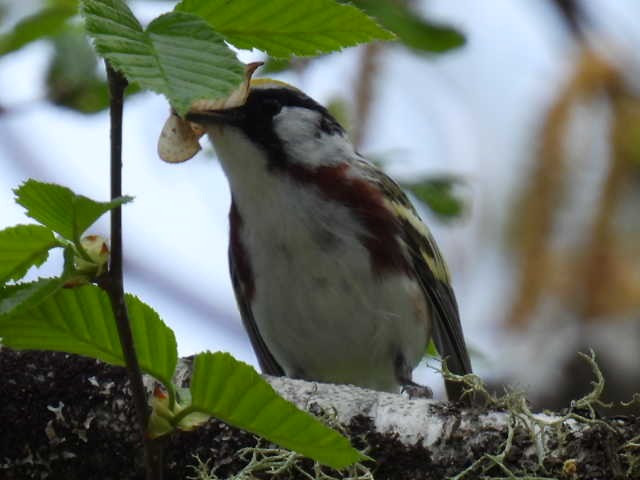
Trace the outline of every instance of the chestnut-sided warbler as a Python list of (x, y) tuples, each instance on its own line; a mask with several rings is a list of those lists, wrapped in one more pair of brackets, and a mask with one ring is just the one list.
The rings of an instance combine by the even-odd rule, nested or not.
[[(211, 140), (229, 182), (231, 193), (229, 260), (232, 280), (245, 328), (264, 373), (324, 382), (345, 383), (386, 391), (396, 391), (402, 386), (412, 384), (412, 370), (422, 359), (431, 336), (451, 372), (462, 375), (472, 372), (447, 268), (431, 234), (397, 184), (356, 152), (341, 126), (327, 110), (298, 89), (278, 81), (261, 79), (251, 81), (246, 100), (242, 105), (192, 112), (185, 119), (203, 126)], [(449, 399), (461, 398), (460, 383), (446, 383)]]

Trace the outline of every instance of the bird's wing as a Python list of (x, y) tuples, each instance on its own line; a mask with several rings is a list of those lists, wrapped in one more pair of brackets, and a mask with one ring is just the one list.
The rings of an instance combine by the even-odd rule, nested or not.
[[(433, 339), (440, 356), (444, 359), (449, 370), (454, 374), (461, 375), (471, 373), (472, 369), (461, 325), (456, 298), (450, 284), (449, 273), (443, 258), (430, 232), (403, 191), (392, 179), (376, 168), (367, 163), (367, 168), (371, 173), (371, 177), (379, 186), (388, 200), (387, 207), (394, 209), (401, 222), (402, 235), (410, 253), (414, 272), (432, 309), (433, 327)], [(452, 400), (460, 400), (462, 393), (461, 383), (446, 382), (447, 396)]]
[(284, 376), (284, 372), (281, 366), (277, 362), (267, 347), (261, 336), (257, 326), (252, 312), (250, 303), (244, 293), (245, 289), (238, 274), (237, 270), (234, 250), (231, 244), (229, 250), (229, 259), (230, 273), (236, 299), (244, 326), (249, 336), (250, 341), (263, 373), (275, 376)]

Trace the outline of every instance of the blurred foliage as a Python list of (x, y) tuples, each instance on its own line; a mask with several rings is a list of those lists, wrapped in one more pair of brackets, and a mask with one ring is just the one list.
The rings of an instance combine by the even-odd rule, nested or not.
[(465, 42), (465, 36), (454, 28), (430, 22), (422, 18), (411, 9), (409, 2), (403, 1), (377, 0), (354, 0), (354, 4), (378, 20), (382, 26), (394, 32), (404, 45), (419, 52), (440, 53), (463, 46)]
[[(109, 100), (107, 85), (101, 66), (84, 32), (72, 21), (78, 11), (78, 0), (47, 0), (39, 11), (20, 20), (6, 33), (0, 37), (0, 58), (36, 41), (45, 40), (51, 43), (53, 53), (46, 72), (46, 98), (55, 105), (86, 114), (97, 112), (107, 108)], [(381, 25), (397, 33), (400, 43), (415, 52), (440, 53), (462, 46), (465, 42), (464, 36), (455, 29), (428, 21), (412, 10), (410, 0), (354, 0), (354, 4), (379, 21)], [(362, 66), (353, 97), (353, 103), (336, 98), (329, 103), (328, 107), (331, 112), (343, 125), (348, 126), (355, 144), (359, 146), (364, 136), (371, 103), (375, 101), (374, 82), (380, 55), (385, 51), (381, 43), (363, 47)], [(427, 178), (404, 186), (441, 218), (448, 219), (460, 215), (464, 208), (463, 201), (453, 194), (453, 180), (444, 178)], [(294, 57), (290, 59), (269, 59), (261, 70), (262, 74), (278, 73), (287, 70), (301, 73), (314, 59)], [(125, 92), (128, 96), (141, 90), (137, 85), (131, 84)]]
[(68, 20), (78, 13), (78, 4), (77, 0), (57, 0), (46, 5), (38, 12), (23, 19), (16, 24), (10, 32), (0, 36), (0, 56), (17, 50), (30, 43), (43, 38), (54, 36), (69, 27)]
[(430, 210), (442, 219), (448, 220), (460, 216), (464, 211), (464, 203), (462, 199), (454, 194), (454, 186), (462, 182), (454, 177), (429, 177), (415, 182), (401, 183), (402, 187), (409, 191), (430, 208)]
[(341, 98), (335, 97), (329, 101), (326, 105), (327, 109), (336, 120), (348, 130), (352, 122), (350, 114), (350, 110), (348, 102)]
[[(108, 99), (105, 80), (102, 76), (95, 55), (73, 22), (78, 10), (78, 0), (46, 0), (39, 11), (20, 20), (7, 32), (0, 37), (0, 58), (39, 40), (49, 40), (53, 46), (53, 53), (46, 75), (47, 99), (56, 105), (75, 110), (82, 113), (94, 113), (107, 107)], [(417, 52), (439, 53), (461, 46), (466, 42), (464, 36), (453, 28), (432, 23), (422, 18), (410, 8), (412, 2), (401, 0), (355, 0), (354, 4), (378, 21), (382, 26), (396, 32), (401, 43)], [(269, 59), (261, 70), (263, 74), (279, 73), (286, 70), (303, 71), (311, 60), (295, 57), (288, 60)], [(18, 8), (16, 4), (2, 4), (0, 14), (5, 14), (13, 8)], [(140, 89), (133, 85), (127, 89), (127, 94), (134, 93)]]
[(83, 31), (78, 28), (65, 31), (56, 36), (52, 40), (54, 52), (49, 64), (46, 75), (46, 83), (47, 97), (52, 103), (84, 113), (91, 113), (99, 111), (107, 107), (109, 103), (109, 95), (106, 80), (103, 76), (98, 76), (98, 60)]
[[(7, 33), (0, 37), (0, 60), (3, 55), (12, 53), (38, 40), (45, 40), (51, 43), (53, 50), (45, 75), (46, 98), (55, 105), (71, 109), (81, 113), (95, 113), (108, 107), (109, 97), (106, 80), (94, 51), (89, 42), (83, 29), (70, 20), (78, 14), (78, 0), (51, 0), (38, 12), (21, 20)], [(131, 95), (141, 90), (137, 85), (130, 85), (125, 95)]]
[[(48, 65), (46, 76), (46, 96), (53, 104), (83, 113), (95, 113), (107, 108), (109, 104), (109, 94), (106, 79), (100, 66), (98, 59), (83, 30), (79, 28), (73, 28), (62, 32), (51, 39), (54, 49), (54, 53)], [(141, 90), (137, 84), (130, 84), (125, 92), (125, 96), (133, 95)]]

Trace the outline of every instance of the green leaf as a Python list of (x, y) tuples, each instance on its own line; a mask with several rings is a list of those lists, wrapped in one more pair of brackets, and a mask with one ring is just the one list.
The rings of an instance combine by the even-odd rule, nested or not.
[(428, 357), (434, 357), (439, 358), (439, 354), (436, 347), (434, 342), (433, 339), (430, 339), (429, 342), (426, 347), (424, 355)]
[(122, 0), (85, 0), (81, 10), (89, 35), (93, 38), (96, 50), (104, 57), (131, 82), (136, 82), (142, 87), (165, 95), (179, 114), (185, 114), (194, 100), (205, 98), (210, 99), (228, 96), (244, 79), (244, 67), (224, 42), (223, 38), (202, 19), (193, 14), (172, 12), (161, 16), (152, 21), (145, 32), (133, 14)]
[[(110, 99), (108, 85), (104, 77), (99, 75), (98, 58), (84, 31), (79, 29), (73, 29), (56, 36), (53, 40), (54, 54), (50, 61), (46, 76), (46, 96), (53, 104), (87, 114), (95, 113), (108, 108)], [(125, 91), (125, 96), (130, 96), (141, 91), (139, 84), (132, 84)]]
[(375, 0), (354, 0), (355, 5), (374, 17), (386, 28), (394, 32), (403, 44), (415, 50), (440, 53), (463, 46), (466, 41), (463, 34), (451, 27), (430, 22), (423, 19), (415, 13), (404, 2), (394, 2)]
[(380, 27), (375, 21), (353, 6), (340, 4), (332, 0), (236, 0), (232, 2), (225, 0), (184, 0), (175, 7), (177, 11), (194, 13), (206, 19), (212, 27), (236, 47), (246, 49), (257, 48), (274, 57), (288, 57), (292, 55), (309, 56), (333, 51), (373, 40), (391, 40), (396, 37), (390, 32)]
[(292, 58), (281, 58), (269, 57), (264, 64), (260, 69), (260, 73), (264, 75), (270, 74), (279, 73), (283, 72), (292, 68)]
[(16, 202), (26, 209), (28, 215), (56, 232), (66, 239), (74, 241), (79, 239), (80, 235), (102, 215), (109, 210), (131, 201), (132, 197), (120, 197), (109, 202), (97, 202), (81, 195), (77, 195), (67, 188), (54, 184), (45, 183), (30, 179), (14, 190), (16, 197)]
[(58, 290), (36, 306), (27, 310), (21, 309), (15, 314), (0, 317), (0, 335), (3, 339), (3, 344), (13, 349), (32, 349), (64, 351), (96, 358), (112, 364), (123, 365), (122, 354), (111, 306), (106, 293), (94, 286), (84, 286), (79, 288)]
[[(104, 76), (99, 74), (98, 63), (98, 58), (86, 35), (84, 29), (76, 28), (67, 30), (53, 38), (54, 53), (49, 62), (46, 77), (47, 98), (56, 105), (72, 109), (84, 113), (92, 113), (100, 111), (109, 106), (109, 95), (108, 86)], [(141, 90), (136, 83), (125, 90), (126, 96), (136, 93)]]
[(159, 380), (165, 385), (170, 385), (178, 361), (177, 345), (174, 333), (160, 318), (157, 312), (134, 295), (127, 294), (125, 298), (137, 355), (142, 369)]
[(206, 352), (196, 356), (191, 385), (192, 407), (216, 417), (239, 428), (252, 432), (280, 445), (295, 451), (334, 468), (343, 468), (364, 458), (361, 454), (350, 445), (347, 439), (325, 425), (309, 414), (300, 410), (296, 406), (282, 398), (252, 367), (235, 359), (228, 353), (214, 353)]
[(460, 216), (464, 211), (464, 202), (454, 194), (453, 189), (456, 179), (441, 177), (443, 178), (432, 178), (414, 183), (403, 183), (400, 185), (415, 195), (418, 199), (424, 203), (436, 214), (443, 218), (448, 219)]
[[(76, 288), (55, 290), (31, 308), (17, 308), (0, 317), (0, 336), (6, 346), (17, 349), (57, 350), (91, 357), (116, 365), (125, 365), (110, 300), (104, 291), (92, 284)], [(162, 322), (154, 311), (135, 297), (127, 296), (126, 300), (137, 354), (141, 369), (167, 385), (171, 380), (177, 359), (177, 353), (173, 332)], [(21, 288), (25, 289), (53, 287), (53, 283), (42, 281)]]
[(44, 8), (34, 15), (25, 18), (16, 24), (10, 32), (0, 36), (0, 56), (19, 49), (32, 42), (39, 39), (57, 34), (64, 29), (68, 19), (77, 13), (77, 2), (73, 1), (68, 1)]
[[(77, 42), (73, 42), (71, 35), (62, 35), (54, 40), (54, 54), (50, 61), (46, 76), (47, 99), (56, 105), (69, 108), (84, 113), (93, 113), (109, 107), (109, 92), (107, 82), (97, 76), (97, 59), (93, 50), (87, 42), (85, 36), (79, 38)], [(87, 53), (81, 41), (90, 48)]]
[(41, 278), (34, 282), (24, 283), (12, 285), (7, 285), (0, 289), (0, 316), (4, 315), (15, 314), (19, 311), (35, 307), (41, 302), (61, 288), (64, 283), (64, 279), (56, 277), (57, 278)]
[(23, 277), (31, 266), (40, 266), (48, 257), (49, 250), (59, 245), (50, 229), (39, 225), (18, 225), (0, 231), (0, 284), (10, 280), (18, 280)]

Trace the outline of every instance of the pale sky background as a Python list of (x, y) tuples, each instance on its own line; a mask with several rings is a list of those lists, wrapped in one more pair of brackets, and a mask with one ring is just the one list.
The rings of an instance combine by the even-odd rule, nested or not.
[[(403, 179), (428, 173), (458, 174), (467, 181), (463, 192), (469, 203), (469, 212), (457, 221), (443, 225), (425, 211), (424, 217), (435, 235), (451, 267), (468, 343), (483, 356), (476, 359), (476, 370), (483, 375), (499, 372), (506, 338), (500, 328), (513, 279), (509, 258), (504, 255), (503, 237), (507, 215), (522, 176), (526, 174), (540, 120), (570, 70), (576, 49), (547, 0), (432, 0), (424, 3), (429, 19), (452, 23), (467, 35), (466, 47), (438, 57), (418, 56), (398, 46), (385, 50), (376, 83), (376, 98), (362, 151), (390, 157), (389, 173)], [(204, 350), (225, 350), (248, 363), (257, 364), (239, 321), (228, 274), (226, 251), (229, 191), (217, 161), (201, 155), (181, 165), (164, 164), (156, 155), (156, 142), (169, 108), (164, 97), (147, 92), (126, 101), (124, 123), (124, 192), (137, 198), (124, 208), (125, 253), (131, 274), (125, 278), (126, 288), (154, 307), (175, 331), (182, 356)], [(44, 97), (43, 78), (51, 47), (42, 41), (0, 60), (0, 104), (10, 112), (0, 116), (0, 218), (2, 227), (29, 221), (13, 201), (12, 189), (29, 177), (59, 183), (98, 200), (108, 199), (108, 113), (86, 116), (37, 101)], [(640, 3), (636, 0), (587, 0), (597, 37), (625, 62), (635, 61), (635, 70), (640, 72), (636, 51), (640, 45)], [(298, 86), (323, 104), (336, 97), (349, 98), (355, 83), (359, 50), (354, 48), (316, 60), (303, 75), (289, 74), (279, 77)], [(170, 8), (168, 2), (134, 2), (135, 12), (145, 21)], [(105, 219), (91, 228), (89, 232), (107, 235), (107, 223)], [(58, 274), (59, 262), (53, 261), (38, 274)], [(429, 371), (421, 367), (415, 380), (432, 383)], [(262, 59), (258, 52), (242, 52), (242, 61)]]

